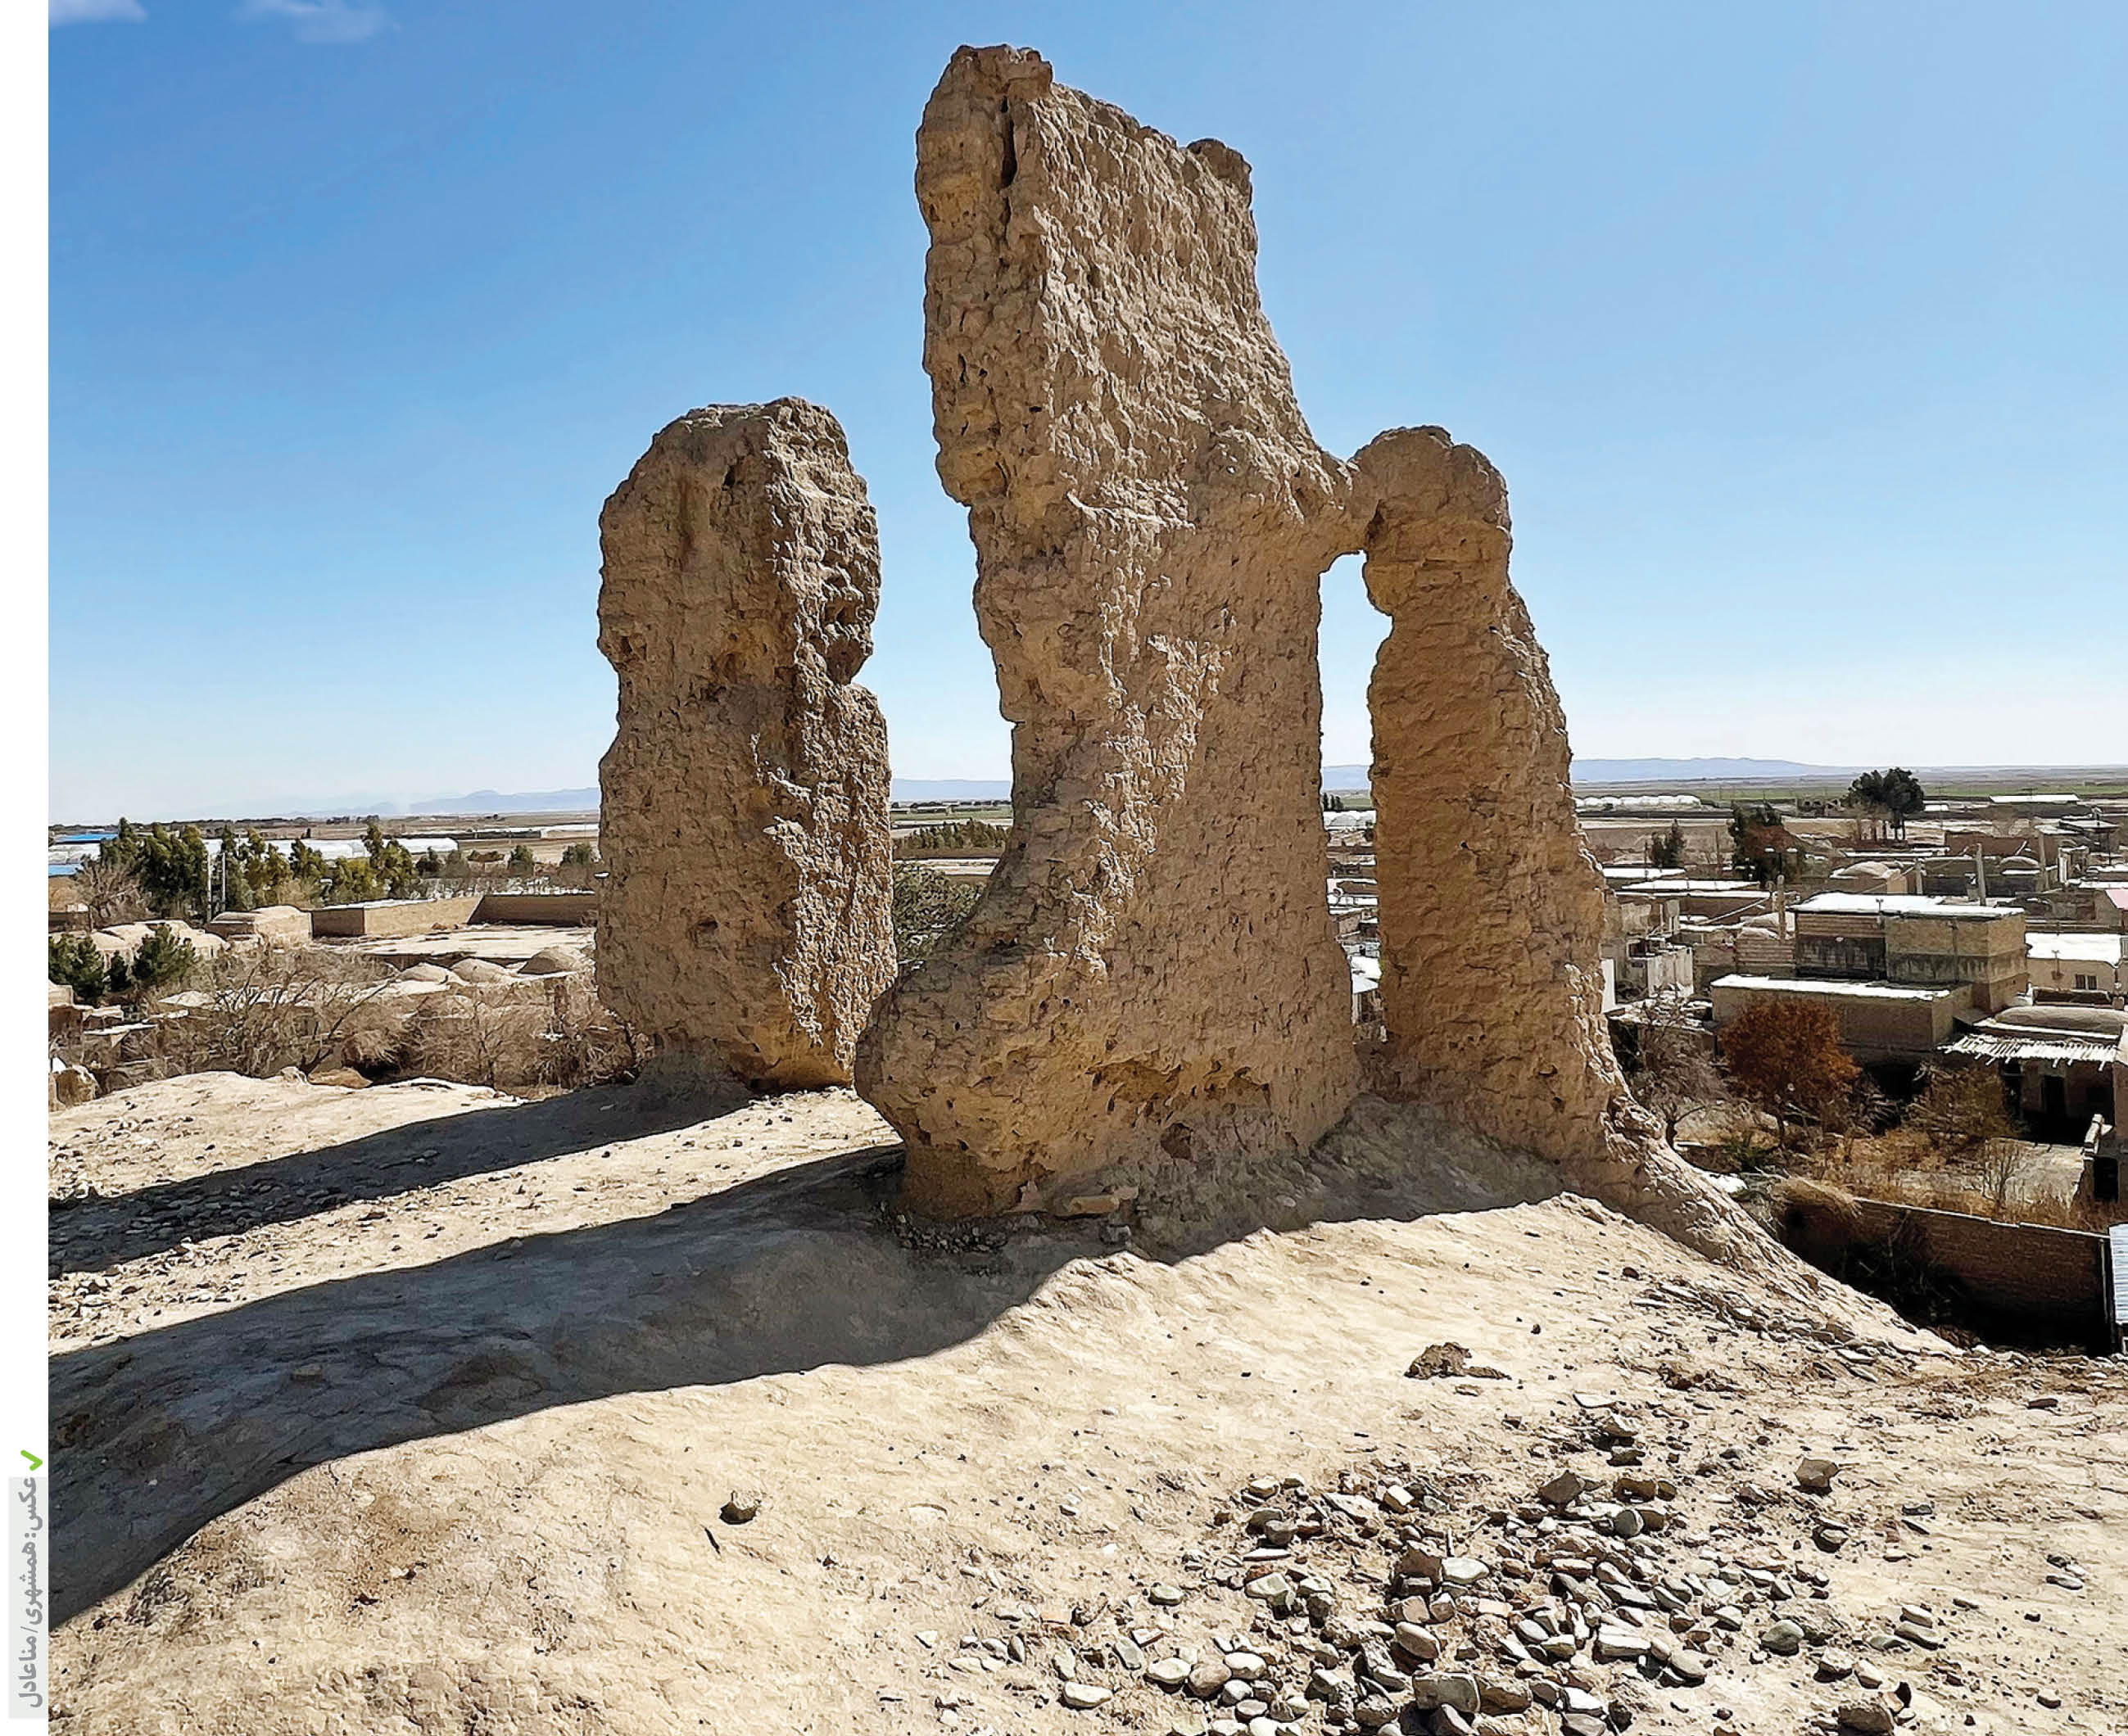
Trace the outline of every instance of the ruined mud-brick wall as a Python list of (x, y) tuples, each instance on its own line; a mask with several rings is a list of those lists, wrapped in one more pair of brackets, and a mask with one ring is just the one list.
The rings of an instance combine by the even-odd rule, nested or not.
[(1355, 458), (1354, 516), (1366, 515), (1365, 579), (1370, 600), (1393, 620), (1370, 684), (1385, 1043), (1371, 1060), (1370, 1085), (1388, 1097), (1427, 1103), (1484, 1136), (1559, 1162), (1567, 1183), (1654, 1224), (1712, 1255), (1780, 1274), (1779, 1253), (1741, 1211), (1664, 1144), (1654, 1122), (1633, 1103), (1613, 1051), (1602, 1012), (1600, 872), (1584, 844), (1573, 805), (1565, 721), (1526, 608), (1509, 581), (1510, 528), (1505, 484), (1483, 454), (1433, 427), (1383, 434)]
[(848, 1081), (855, 1041), (893, 971), (886, 738), (876, 701), (852, 680), (869, 654), (880, 581), (876, 519), (835, 418), (814, 405), (788, 400), (697, 410), (663, 429), (601, 513), (601, 648), (619, 675), (619, 733), (601, 764), (603, 883), (598, 917), (597, 976), (606, 1003), (666, 1047), (754, 1087), (802, 1088)]
[(929, 230), (924, 329), (942, 481), (967, 507), (979, 562), (976, 606), (1014, 730), (1014, 825), (1000, 865), (958, 939), (896, 985), (859, 1055), (858, 1087), (909, 1140), (911, 1196), (946, 1212), (1007, 1207), (1051, 1178), (1170, 1156), (1305, 1149), (1345, 1111), (1356, 1087), (1347, 970), (1328, 919), (1319, 802), (1318, 579), (1343, 546), (1344, 470), (1310, 436), (1257, 297), (1247, 165), (1215, 140), (1183, 148), (1116, 109), (1052, 83), (1048, 64), (1024, 50), (961, 50), (931, 97), (918, 137), (918, 195)]
[(1511, 538), (1505, 484), (1484, 455), (1434, 428), (1395, 429), (1374, 440), (1354, 462), (1375, 510), (1366, 537), (1365, 578), (1370, 600), (1393, 620), (1370, 685), (1383, 1007), (1391, 1044), (1382, 1083), (1493, 1137), (1553, 1159), (1592, 1156), (1601, 1150), (1611, 1104), (1626, 1094), (1603, 1023), (1598, 943), (1604, 912), (1599, 870), (1586, 851), (1572, 805), (1566, 724), (1526, 609), (1508, 580)]

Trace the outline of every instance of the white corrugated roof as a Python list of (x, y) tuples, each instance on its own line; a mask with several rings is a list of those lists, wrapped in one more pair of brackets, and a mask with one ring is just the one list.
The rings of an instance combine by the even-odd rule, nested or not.
[(1636, 882), (1619, 889), (1662, 897), (1685, 894), (1729, 894), (1746, 897), (1770, 896), (1770, 893), (1754, 882), (1723, 880), (1670, 880), (1657, 878)]
[(1945, 1046), (1947, 1053), (1993, 1060), (2046, 1060), (2069, 1062), (2110, 1062), (2118, 1058), (2118, 1046), (2102, 1037), (2079, 1038), (2073, 1034), (2028, 1035), (1992, 1034), (1977, 1032), (1959, 1038)]

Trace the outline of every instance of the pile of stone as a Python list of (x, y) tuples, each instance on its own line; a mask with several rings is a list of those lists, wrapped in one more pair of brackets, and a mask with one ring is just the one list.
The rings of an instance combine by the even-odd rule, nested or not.
[[(1772, 1481), (1728, 1452), (1684, 1470), (1689, 1441), (1597, 1395), (1576, 1395), (1573, 1424), (1531, 1445), (1532, 1456), (1594, 1457), (1593, 1474), (1563, 1468), (1503, 1505), (1474, 1476), (1447, 1480), (1397, 1464), (1347, 1471), (1328, 1490), (1290, 1476), (1254, 1478), (1209, 1516), (1214, 1547), (1185, 1551), (1175, 1578), (1147, 1587), (1142, 1620), (1126, 1611), (1115, 1639), (1090, 1644), (1086, 1635), (1051, 1657), (1063, 1705), (1085, 1710), (1108, 1705), (1141, 1682), (1163, 1696), (1150, 1727), (1177, 1736), (1299, 1736), (1302, 1732), (1431, 1731), (1441, 1736), (1543, 1730), (1603, 1736), (1664, 1708), (1691, 1712), (1717, 1736), (1735, 1736), (1741, 1716), (1721, 1696), (1750, 1670), (1804, 1660), (1826, 1690), (1822, 1729), (1878, 1734), (1913, 1726), (1927, 1698), (1894, 1677), (1898, 1657), (1937, 1653), (1950, 1638), (1950, 1615), (1917, 1602), (1859, 1616), (1836, 1607), (1831, 1571), (1847, 1532), (1821, 1515), (1841, 1468), (1835, 1460), (1808, 1456)], [(1681, 1503), (1693, 1482), (1745, 1520), (1749, 1540), (1696, 1530)], [(1230, 1609), (1236, 1591), (1257, 1612), (1246, 1630), (1191, 1631), (1192, 1606)]]

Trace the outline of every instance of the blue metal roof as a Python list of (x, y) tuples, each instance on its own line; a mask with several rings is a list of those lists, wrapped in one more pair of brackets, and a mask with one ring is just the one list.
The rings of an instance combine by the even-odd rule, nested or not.
[(2117, 1331), (2128, 1327), (2128, 1224), (2116, 1224), (2108, 1231), (2111, 1281), (2110, 1304), (2111, 1322)]

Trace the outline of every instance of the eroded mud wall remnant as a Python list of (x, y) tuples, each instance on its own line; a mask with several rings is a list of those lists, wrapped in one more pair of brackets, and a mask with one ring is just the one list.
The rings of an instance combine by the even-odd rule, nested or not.
[(1391, 1043), (1384, 1079), (1484, 1133), (1552, 1158), (1590, 1155), (1601, 1146), (1607, 1106), (1622, 1092), (1603, 1024), (1598, 943), (1603, 915), (1600, 875), (1584, 843), (1572, 804), (1565, 722), (1526, 609), (1508, 579), (1511, 535), (1505, 483), (1484, 456), (1434, 428), (1395, 429), (1375, 439), (1355, 460), (1364, 494), (1376, 502), (1365, 548), (1368, 596), (1393, 623), (1370, 681), (1383, 1013)]
[(930, 99), (918, 136), (918, 194), (929, 232), (924, 338), (943, 484), (967, 507), (979, 562), (976, 605), (1014, 729), (1014, 825), (1001, 862), (958, 939), (896, 984), (859, 1053), (858, 1087), (907, 1137), (914, 1199), (948, 1212), (999, 1208), (1111, 1163), (1306, 1148), (1340, 1117), (1356, 1090), (1348, 971), (1328, 920), (1319, 802), (1318, 579), (1347, 539), (1345, 469), (1316, 444), (1294, 399), (1288, 368), (1258, 305), (1247, 165), (1216, 140), (1185, 147), (1052, 79), (1047, 63), (1025, 50), (960, 50)]
[(619, 733), (601, 763), (602, 849), (607, 868), (599, 910), (597, 978), (606, 1003), (674, 1053), (754, 1088), (804, 1088), (848, 1081), (856, 1038), (893, 973), (886, 729), (875, 698), (852, 681), (869, 654), (880, 582), (876, 522), (835, 418), (802, 400), (715, 406), (693, 411), (663, 429), (601, 512), (601, 649), (619, 675)]
[(1713, 1253), (1774, 1252), (1738, 1211), (1664, 1145), (1654, 1124), (1632, 1101), (1605, 1030), (1598, 950), (1603, 896), (1599, 869), (1586, 849), (1573, 806), (1565, 720), (1525, 606), (1508, 579), (1511, 534), (1506, 485), (1484, 455), (1437, 428), (1408, 428), (1381, 434), (1356, 458), (1355, 517), (1366, 512), (1365, 581), (1371, 602), (1393, 620), (1370, 683), (1383, 1011), (1389, 1040), (1370, 1068), (1370, 1085), (1388, 1097), (1428, 1103), (1480, 1134), (1560, 1163), (1570, 1183)]

